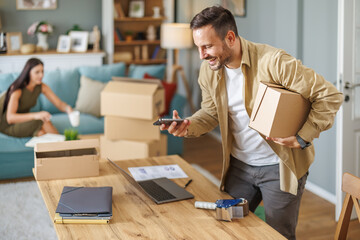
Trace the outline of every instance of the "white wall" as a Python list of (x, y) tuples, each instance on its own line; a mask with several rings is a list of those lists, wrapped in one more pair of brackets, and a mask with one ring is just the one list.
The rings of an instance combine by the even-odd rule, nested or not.
[[(336, 82), (337, 46), (337, 0), (319, 0), (315, 1), (307, 0), (246, 0), (246, 17), (235, 17), (239, 34), (246, 39), (256, 42), (266, 43), (279, 48), (283, 49), (292, 55), (302, 60), (305, 65), (312, 68), (331, 82)], [(335, 195), (335, 150), (336, 142), (335, 125), (332, 129), (322, 133), (319, 139), (314, 142), (316, 154), (314, 163), (310, 169), (310, 173), (308, 181), (331, 195)], [(193, 95), (194, 101), (200, 102), (201, 98), (199, 89), (197, 84), (198, 70), (201, 63), (196, 48), (191, 51), (182, 51), (180, 63), (184, 66), (191, 86), (193, 87)], [(178, 0), (177, 18), (178, 22), (190, 22), (193, 16), (204, 8), (218, 4), (222, 1), (218, 1), (194, 0)], [(180, 85), (179, 89), (180, 93), (184, 92)], [(190, 115), (189, 110), (186, 115)]]

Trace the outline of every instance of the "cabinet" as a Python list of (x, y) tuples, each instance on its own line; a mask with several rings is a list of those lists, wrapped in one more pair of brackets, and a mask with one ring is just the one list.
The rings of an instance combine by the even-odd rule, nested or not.
[(48, 50), (50, 51), (40, 53), (26, 54), (13, 54), (9, 53), (0, 55), (0, 73), (22, 72), (21, 71), (25, 65), (25, 64), (28, 59), (33, 57), (38, 58), (44, 62), (45, 67), (45, 71), (49, 71), (59, 69), (71, 69), (80, 66), (98, 66), (102, 65), (105, 54), (103, 51), (96, 52), (90, 51), (82, 53), (59, 53), (54, 50)]
[[(110, 63), (122, 61), (122, 62), (138, 64), (153, 64), (166, 63), (165, 50), (160, 49), (160, 29), (161, 23), (165, 20), (164, 13), (163, 0), (146, 0), (142, 1), (120, 0), (103, 0), (103, 24), (102, 28), (105, 48), (108, 54), (107, 62)], [(141, 2), (143, 9), (143, 14), (139, 14), (144, 17), (129, 17), (131, 14), (131, 2)], [(148, 28), (153, 28), (155, 36), (155, 39), (149, 38), (148, 33)], [(158, 7), (160, 15), (158, 17), (154, 17), (154, 7)], [(130, 39), (126, 39), (129, 35), (133, 37)], [(159, 54), (154, 54), (155, 51)]]

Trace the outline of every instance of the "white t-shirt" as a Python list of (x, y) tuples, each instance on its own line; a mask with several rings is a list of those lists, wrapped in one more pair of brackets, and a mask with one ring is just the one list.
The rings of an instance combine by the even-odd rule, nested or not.
[(279, 158), (264, 139), (260, 135), (259, 133), (249, 127), (248, 127), (250, 119), (246, 111), (243, 99), (243, 87), (244, 77), (241, 68), (231, 69), (225, 67), (226, 77), (226, 84), (228, 99), (229, 126), (234, 138), (231, 153), (234, 157), (242, 161), (247, 164), (254, 166), (260, 166), (271, 165), (279, 163)]

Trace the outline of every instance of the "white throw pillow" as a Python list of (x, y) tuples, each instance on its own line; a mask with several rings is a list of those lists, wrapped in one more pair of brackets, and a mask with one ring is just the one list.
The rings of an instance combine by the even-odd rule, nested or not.
[(81, 113), (85, 113), (93, 115), (97, 117), (100, 117), (100, 94), (103, 89), (106, 85), (108, 83), (105, 83), (91, 79), (87, 77), (82, 75), (80, 79), (80, 86), (76, 103), (75, 105), (75, 109), (80, 111)]

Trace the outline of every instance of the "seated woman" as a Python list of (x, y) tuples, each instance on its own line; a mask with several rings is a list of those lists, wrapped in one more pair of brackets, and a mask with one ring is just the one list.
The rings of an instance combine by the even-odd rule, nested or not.
[(57, 97), (50, 87), (43, 83), (42, 82), (44, 74), (44, 65), (42, 61), (36, 58), (31, 58), (26, 63), (19, 77), (11, 84), (6, 93), (0, 96), (0, 132), (10, 136), (19, 137), (25, 137), (40, 136), (47, 133), (59, 133), (50, 121), (51, 115), (48, 111), (30, 112), (30, 109), (35, 106), (39, 95), (43, 93), (51, 103), (52, 103), (61, 111), (68, 113), (73, 111), (71, 107)]

